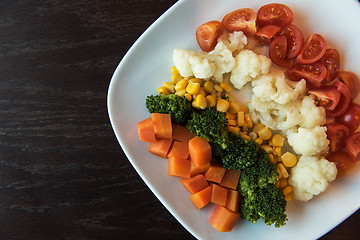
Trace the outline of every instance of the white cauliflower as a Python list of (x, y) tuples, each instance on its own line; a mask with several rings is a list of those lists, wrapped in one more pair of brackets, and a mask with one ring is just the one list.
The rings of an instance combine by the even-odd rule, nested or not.
[[(213, 76), (216, 69), (216, 67), (215, 63), (204, 54), (195, 54), (197, 55), (190, 56), (188, 61), (189, 61), (191, 68), (191, 72), (193, 73), (189, 76), (194, 76), (197, 78), (204, 79), (208, 79)], [(183, 76), (180, 71), (179, 69), (180, 75), (182, 75)]]
[(294, 151), (299, 154), (306, 156), (323, 155), (327, 153), (328, 149), (329, 141), (327, 138), (326, 127), (317, 126), (311, 129), (300, 127), (298, 128), (297, 132), (289, 132), (287, 137), (289, 145), (293, 147)]
[(302, 120), (300, 124), (301, 127), (308, 128), (313, 128), (316, 126), (320, 126), (325, 124), (326, 120), (326, 114), (325, 109), (321, 106), (317, 106), (315, 105), (315, 101), (313, 96), (305, 96), (302, 101), (302, 104), (300, 110), (302, 116)]
[(232, 51), (228, 49), (224, 42), (219, 41), (214, 50), (208, 53), (207, 57), (214, 63), (215, 67), (215, 69), (213, 73), (214, 80), (221, 82), (223, 81), (223, 76), (225, 73), (229, 73), (233, 68), (235, 65), (235, 59), (232, 54)]
[(235, 56), (235, 65), (231, 72), (230, 81), (234, 86), (235, 88), (239, 89), (243, 88), (244, 85), (260, 75), (268, 73), (269, 69), (271, 65), (271, 60), (263, 55), (259, 55), (248, 49), (243, 49), (245, 50), (240, 51), (238, 55)]
[(301, 201), (307, 201), (314, 197), (313, 196), (325, 191), (328, 186), (329, 182), (335, 180), (337, 173), (337, 169), (335, 164), (323, 158), (316, 157), (302, 156), (299, 160), (297, 165), (292, 168), (289, 178), (289, 183), (294, 189), (294, 197)]
[(236, 54), (246, 46), (248, 42), (247, 39), (247, 38), (243, 32), (241, 31), (235, 31), (232, 33), (225, 33), (219, 37), (218, 42), (222, 42), (226, 45), (229, 50), (235, 54)]
[(303, 78), (300, 82), (293, 82), (286, 78), (284, 73), (282, 70), (272, 67), (268, 73), (260, 76), (255, 79), (251, 82), (253, 89), (254, 94), (258, 97), (265, 102), (274, 101), (280, 104), (285, 104), (291, 101), (295, 100), (302, 94), (306, 91), (306, 82)]
[(181, 76), (185, 77), (189, 77), (193, 75), (193, 71), (190, 63), (189, 60), (191, 56), (196, 56), (196, 52), (191, 50), (175, 49), (174, 48), (173, 55), (173, 61), (175, 66), (179, 71)]

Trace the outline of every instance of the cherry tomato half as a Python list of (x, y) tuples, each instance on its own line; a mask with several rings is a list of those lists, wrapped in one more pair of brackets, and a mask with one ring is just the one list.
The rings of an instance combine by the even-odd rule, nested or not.
[(343, 114), (348, 108), (351, 101), (350, 92), (346, 85), (341, 82), (337, 80), (335, 80), (331, 86), (334, 86), (341, 95), (339, 103), (337, 105), (334, 110), (326, 112), (327, 117), (337, 117)]
[(221, 22), (217, 21), (210, 21), (199, 26), (196, 31), (196, 38), (199, 46), (203, 51), (208, 52), (212, 51), (215, 47), (217, 43), (219, 36), (223, 33), (224, 29), (224, 28)]
[(349, 135), (350, 131), (348, 127), (342, 124), (338, 123), (330, 123), (325, 125), (327, 129), (326, 134), (327, 132), (327, 138), (330, 142), (329, 147), (331, 152), (335, 152), (344, 148), (346, 141), (346, 140)]
[(309, 90), (308, 93), (315, 96), (316, 102), (317, 100), (318, 105), (323, 106), (326, 110), (327, 111), (333, 111), (339, 103), (341, 96), (340, 92), (338, 92), (336, 88), (332, 86), (321, 86), (321, 87)]
[(286, 56), (287, 54), (287, 43), (286, 36), (284, 35), (279, 35), (281, 36), (277, 36), (271, 43), (269, 49), (269, 56), (273, 63), (281, 67), (287, 68), (291, 66), (292, 62), (292, 60), (287, 58)]
[(327, 74), (325, 78), (325, 81), (329, 83), (333, 81), (337, 76), (340, 68), (340, 56), (337, 50), (335, 49), (327, 49), (324, 55), (319, 61), (325, 66), (327, 70)]
[(353, 157), (354, 160), (358, 161), (360, 158), (360, 132), (356, 132), (347, 139), (346, 144), (346, 148), (349, 155)]
[(243, 9), (238, 9), (231, 12), (227, 14), (223, 17), (222, 22), (226, 30), (230, 32), (238, 31), (242, 31), (247, 35), (254, 35), (256, 31), (256, 13), (253, 9), (249, 8), (241, 8)]
[(326, 159), (335, 164), (337, 169), (337, 174), (336, 179), (338, 179), (344, 176), (355, 167), (356, 163), (353, 159), (348, 153), (340, 151), (336, 151), (338, 152), (331, 152), (328, 156), (327, 154)]
[(270, 43), (271, 39), (278, 35), (281, 32), (282, 28), (282, 27), (275, 25), (266, 25), (264, 26), (259, 28), (256, 33), (255, 35), (262, 40), (261, 41), (261, 42), (268, 43)]
[(302, 33), (300, 29), (294, 25), (291, 25), (287, 26), (285, 31), (285, 35), (287, 39), (287, 57), (289, 58), (293, 58), (297, 56), (301, 51), (303, 47), (304, 43), (304, 38)]
[(319, 34), (312, 34), (307, 40), (304, 45), (302, 50), (296, 59), (298, 63), (308, 64), (313, 63), (317, 61), (323, 57), (326, 51), (326, 42), (324, 38)]
[(272, 3), (263, 6), (258, 10), (257, 19), (257, 23), (259, 26), (270, 25), (277, 25), (281, 27), (283, 27), (292, 23), (293, 19), (293, 13), (289, 7), (285, 5), (276, 3)]
[(347, 71), (340, 71), (338, 74), (338, 76), (339, 80), (345, 84), (348, 88), (350, 90), (351, 98), (352, 99), (354, 99), (358, 94), (360, 90), (360, 81), (358, 77), (353, 72)]
[(299, 80), (304, 79), (307, 81), (307, 85), (310, 87), (314, 87), (316, 88), (320, 87), (326, 75), (327, 71), (324, 65), (318, 62), (314, 62), (316, 63), (309, 64), (305, 64), (297, 63), (290, 67), (287, 71), (287, 76), (288, 76), (290, 80), (297, 81), (301, 81)]
[(335, 122), (340, 123), (347, 126), (352, 134), (355, 130), (359, 127), (360, 123), (360, 105), (357, 104), (353, 102), (352, 101), (349, 105), (349, 106), (345, 112), (339, 116), (335, 118)]

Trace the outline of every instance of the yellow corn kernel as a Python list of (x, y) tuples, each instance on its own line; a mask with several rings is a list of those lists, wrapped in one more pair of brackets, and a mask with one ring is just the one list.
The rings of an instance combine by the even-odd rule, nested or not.
[(274, 185), (275, 187), (279, 188), (279, 180), (277, 180)]
[(278, 134), (276, 134), (272, 137), (271, 141), (274, 147), (275, 146), (282, 147), (284, 143), (285, 138), (282, 136)]
[(278, 163), (277, 166), (277, 168), (281, 171), (282, 175), (284, 178), (288, 178), (289, 176), (289, 175), (285, 167), (282, 163)]
[(253, 131), (258, 134), (259, 131), (265, 127), (264, 125), (260, 123), (256, 123), (253, 128)]
[(230, 113), (235, 114), (242, 110), (242, 108), (240, 104), (240, 103), (234, 101), (230, 101), (229, 110)]
[(255, 142), (259, 144), (260, 146), (263, 142), (264, 141), (260, 138), (256, 138), (258, 139), (255, 139)]
[(184, 96), (186, 93), (185, 89), (181, 89), (183, 90), (177, 91), (176, 90), (175, 94), (180, 96), (183, 97), (184, 97)]
[(182, 79), (184, 78), (180, 75), (178, 74), (173, 74), (171, 79), (171, 83), (175, 85), (177, 83)]
[(237, 115), (233, 114), (231, 114), (228, 112), (230, 111), (226, 112), (226, 117), (227, 119), (236, 120), (237, 119)]
[(205, 82), (204, 85), (204, 89), (207, 93), (212, 94), (214, 91), (214, 83), (211, 81), (209, 80)]
[(272, 153), (273, 150), (271, 146), (267, 145), (261, 145), (260, 147), (264, 149), (267, 153)]
[(158, 93), (163, 95), (167, 95), (170, 94), (169, 90), (165, 87), (163, 86), (158, 88)]
[(254, 132), (250, 132), (249, 135), (254, 142), (257, 138), (257, 134)]
[(191, 101), (192, 101), (192, 95), (188, 93), (185, 93), (184, 96), (186, 100)]
[(203, 95), (205, 98), (206, 94), (206, 93), (203, 87), (200, 87), (199, 91), (197, 95)]
[(201, 85), (202, 84), (202, 80), (198, 78), (193, 78), (189, 80), (188, 81), (188, 82), (197, 83), (199, 83)]
[(172, 66), (170, 70), (171, 74), (175, 74), (173, 75), (177, 74), (180, 74), (178, 70), (174, 65), (173, 68)]
[(284, 178), (280, 180), (279, 183), (279, 188), (281, 189), (285, 188), (288, 184), (288, 180), (285, 178)]
[(281, 170), (278, 168), (277, 167), (278, 178), (279, 180), (283, 178)]
[(232, 90), (231, 85), (230, 87), (227, 83), (223, 82), (220, 82), (219, 84), (221, 88), (225, 90), (225, 92), (228, 92)]
[(267, 127), (262, 128), (261, 130), (259, 130), (258, 134), (261, 139), (266, 140), (270, 139), (272, 134), (270, 129)]
[(251, 119), (249, 114), (245, 114), (244, 119), (245, 117), (245, 121), (247, 125), (250, 129), (253, 128), (253, 123)]
[(289, 152), (284, 153), (281, 157), (281, 160), (285, 167), (294, 167), (297, 163), (297, 157), (293, 154)]
[(281, 156), (281, 147), (273, 146), (273, 151), (274, 155), (279, 156)]
[(183, 79), (179, 81), (178, 81), (175, 86), (175, 90), (178, 91), (180, 91), (186, 88), (188, 84), (188, 81), (184, 79)]
[(227, 125), (233, 126), (237, 126), (237, 124), (236, 120), (232, 119), (228, 119), (228, 124)]
[(286, 197), (284, 198), (287, 202), (291, 200), (292, 198), (292, 194), (288, 194), (284, 196)]
[(240, 136), (244, 139), (249, 141), (250, 140), (251, 140), (250, 136), (249, 136), (242, 132), (240, 132)]
[(186, 87), (186, 92), (187, 92), (192, 95), (197, 95), (200, 89), (200, 83), (195, 82), (191, 82), (189, 81), (187, 86)]
[(169, 82), (164, 82), (163, 87), (167, 88), (168, 89), (170, 93), (175, 93), (175, 85)]
[(240, 133), (240, 128), (237, 126), (228, 126), (227, 129), (228, 127), (228, 131), (236, 134)]
[(216, 84), (215, 83), (214, 88), (218, 93), (222, 93), (223, 91), (223, 89), (220, 85)]
[(209, 107), (214, 107), (216, 104), (216, 97), (215, 97), (212, 95), (208, 95), (204, 98), (206, 98), (208, 108)]
[(236, 100), (232, 95), (226, 94), (224, 96), (229, 99), (227, 100), (230, 102), (234, 102)]
[(206, 99), (203, 95), (199, 94), (198, 94), (195, 99), (194, 101), (198, 103), (196, 103), (198, 107), (198, 108), (203, 109), (205, 109), (207, 107), (207, 103)]
[(226, 112), (228, 110), (229, 106), (229, 102), (227, 100), (223, 99), (218, 99), (216, 105), (216, 107), (217, 111), (224, 112)]
[(276, 159), (274, 158), (273, 154), (269, 153), (268, 152), (268, 156), (271, 163), (276, 163)]
[(289, 185), (287, 186), (283, 189), (282, 190), (283, 194), (286, 195), (291, 194), (289, 193), (293, 192), (293, 187)]
[(237, 114), (237, 125), (241, 127), (245, 125), (244, 111), (243, 113), (243, 111), (239, 111)]

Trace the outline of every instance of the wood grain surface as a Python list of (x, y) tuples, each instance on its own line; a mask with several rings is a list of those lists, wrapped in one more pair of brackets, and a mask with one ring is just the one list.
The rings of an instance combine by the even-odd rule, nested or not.
[[(108, 87), (112, 74), (123, 56), (144, 30), (176, 1), (172, 0), (95, 1), (79, 0), (68, 1), (58, 0), (1, 0), (0, 5), (0, 239), (194, 239), (164, 207), (147, 187), (126, 158), (114, 135), (108, 118), (106, 100)], [(360, 215), (359, 211), (321, 239), (327, 240), (354, 239), (360, 234), (358, 226)]]

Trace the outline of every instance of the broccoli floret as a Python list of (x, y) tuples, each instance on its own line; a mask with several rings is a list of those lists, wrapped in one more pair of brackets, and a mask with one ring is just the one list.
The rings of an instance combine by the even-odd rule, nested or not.
[(151, 95), (146, 98), (146, 107), (150, 113), (166, 113), (170, 114), (173, 122), (181, 124), (185, 124), (190, 117), (193, 111), (194, 111), (192, 107), (191, 102), (180, 96), (175, 94), (164, 95), (160, 94), (161, 95)]

